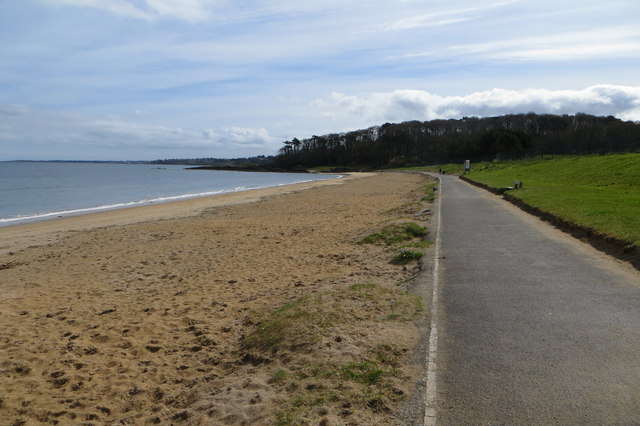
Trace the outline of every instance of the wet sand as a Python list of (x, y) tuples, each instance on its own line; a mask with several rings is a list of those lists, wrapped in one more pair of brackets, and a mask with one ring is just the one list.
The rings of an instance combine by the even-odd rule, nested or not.
[[(0, 418), (8, 424), (70, 423), (121, 424), (185, 423), (190, 424), (273, 424), (278, 408), (292, 393), (269, 381), (274, 369), (292, 360), (281, 358), (260, 362), (247, 358), (240, 343), (254, 330), (261, 315), (305, 294), (320, 294), (331, 289), (369, 282), (391, 287), (403, 286), (416, 273), (416, 265), (402, 266), (389, 264), (389, 251), (383, 246), (355, 244), (359, 239), (409, 211), (420, 197), (418, 189), (427, 179), (410, 173), (360, 174), (339, 180), (317, 182), (60, 219), (0, 229)], [(357, 329), (342, 328), (340, 342), (324, 345), (322, 351), (303, 354), (307, 357), (329, 356), (358, 357), (369, 342), (387, 339), (392, 332), (395, 343), (407, 353), (420, 337), (411, 322), (372, 325), (377, 335), (364, 335)], [(392, 422), (392, 408), (368, 413), (320, 412), (328, 424), (360, 423), (372, 418)], [(411, 367), (398, 367), (397, 395), (407, 395), (412, 390)]]

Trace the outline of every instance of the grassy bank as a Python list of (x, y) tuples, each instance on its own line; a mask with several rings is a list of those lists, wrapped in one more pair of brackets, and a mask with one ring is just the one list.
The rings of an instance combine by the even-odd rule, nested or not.
[[(472, 163), (472, 171), (466, 177), (494, 188), (513, 186), (515, 181), (523, 181), (523, 188), (508, 193), (535, 207), (554, 214), (567, 221), (592, 228), (604, 234), (627, 240), (640, 247), (640, 154), (617, 154), (601, 156), (580, 156), (537, 158), (525, 160), (497, 162)], [(442, 167), (449, 172), (461, 172), (461, 165), (446, 165)]]

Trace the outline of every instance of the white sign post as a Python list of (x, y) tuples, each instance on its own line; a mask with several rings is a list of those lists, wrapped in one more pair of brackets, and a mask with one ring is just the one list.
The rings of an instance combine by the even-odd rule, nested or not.
[(470, 172), (470, 160), (465, 160), (464, 165), (464, 172)]

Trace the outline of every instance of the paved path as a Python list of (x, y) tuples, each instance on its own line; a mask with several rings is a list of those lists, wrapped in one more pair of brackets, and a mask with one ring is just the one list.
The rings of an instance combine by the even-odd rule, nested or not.
[(438, 299), (438, 334), (436, 411), (438, 425), (487, 424), (640, 424), (640, 274), (525, 214), (493, 195), (447, 175), (443, 180), (441, 215), (440, 281)]

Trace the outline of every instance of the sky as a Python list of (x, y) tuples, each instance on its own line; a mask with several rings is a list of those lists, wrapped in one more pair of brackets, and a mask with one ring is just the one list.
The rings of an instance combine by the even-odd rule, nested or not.
[(625, 120), (640, 121), (640, 2), (636, 0), (294, 0), (0, 0), (0, 160), (143, 160), (210, 157), (225, 158), (276, 154), (283, 141), (365, 128), (390, 122), (534, 112), (539, 113), (612, 115)]

